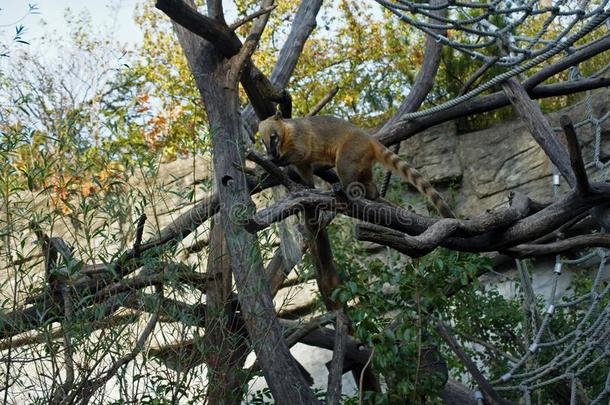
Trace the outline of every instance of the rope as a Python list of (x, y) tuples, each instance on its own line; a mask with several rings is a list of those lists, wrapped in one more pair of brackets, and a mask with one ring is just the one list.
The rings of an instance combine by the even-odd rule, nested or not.
[[(493, 87), (538, 65), (570, 47), (576, 42), (608, 21), (610, 14), (610, 7), (606, 8), (609, 0), (605, 0), (587, 12), (584, 7), (588, 2), (578, 2), (572, 10), (565, 7), (565, 0), (560, 0), (551, 7), (539, 7), (539, 0), (533, 0), (523, 4), (518, 1), (505, 1), (506, 6), (502, 8), (500, 0), (487, 4), (462, 3), (449, 0), (443, 7), (448, 8), (448, 18), (430, 15), (431, 6), (423, 5), (401, 0), (394, 2), (383, 0), (375, 1), (404, 21), (431, 36), (440, 42), (484, 63), (492, 63), (496, 66), (512, 68), (463, 95), (447, 102), (429, 109), (406, 114), (401, 118), (400, 123), (446, 110), (472, 98)], [(529, 16), (551, 13), (533, 38), (518, 33), (519, 29), (526, 24)], [(459, 42), (434, 32), (434, 30), (448, 30), (450, 36), (452, 31), (463, 32), (470, 42)], [(477, 49), (496, 49), (504, 46), (508, 53), (494, 62), (494, 58), (480, 53)], [(550, 28), (563, 25), (563, 30), (552, 40), (542, 40), (543, 36), (548, 33)], [(502, 15), (508, 22), (502, 29), (490, 22), (491, 18)], [(405, 10), (416, 16), (439, 22), (433, 23), (419, 20), (405, 15)], [(475, 9), (483, 14), (474, 16), (466, 10)], [(575, 29), (586, 21), (583, 27), (578, 30)], [(518, 46), (523, 42), (526, 46)]]
[[(404, 21), (449, 46), (481, 62), (509, 69), (461, 96), (429, 109), (406, 114), (400, 119), (401, 123), (451, 108), (499, 84), (544, 62), (563, 51), (570, 52), (573, 44), (605, 23), (610, 30), (610, 8), (607, 0), (592, 6), (588, 0), (557, 0), (552, 6), (542, 6), (539, 0), (497, 0), (484, 4), (449, 0), (439, 7), (402, 0), (375, 0), (381, 5)], [(542, 314), (538, 313), (529, 278), (530, 272), (525, 261), (516, 260), (524, 291), (524, 310), (528, 319), (526, 327), (527, 349), (503, 376), (492, 382), (496, 390), (520, 392), (524, 403), (529, 404), (537, 390), (555, 383), (562, 383), (570, 387), (570, 404), (577, 404), (579, 381), (598, 364), (610, 362), (610, 282), (602, 290), (602, 280), (609, 254), (606, 249), (594, 249), (578, 258), (569, 260), (557, 255), (551, 276), (551, 289)], [(593, 91), (587, 91), (585, 101), (585, 118), (574, 124), (575, 128), (590, 126), (593, 134), (592, 153), (586, 161), (586, 167), (597, 174), (597, 181), (607, 181), (610, 161), (602, 161), (602, 124), (610, 118), (610, 110), (597, 118), (593, 106)], [(566, 267), (584, 265), (595, 260), (599, 261), (590, 290), (581, 296), (559, 299), (558, 284)], [(551, 328), (553, 317), (558, 309), (580, 311), (580, 317), (574, 329), (558, 337)], [(538, 31), (532, 36), (525, 35), (521, 29), (531, 16), (547, 15)], [(610, 396), (610, 369), (604, 387), (593, 400), (591, 404), (606, 404)], [(553, 167), (552, 185), (554, 198), (560, 198), (559, 174)], [(569, 81), (583, 79), (579, 69), (576, 65), (569, 71)], [(498, 46), (505, 56), (487, 56), (480, 51), (495, 49), (497, 54)], [(433, 16), (430, 11), (448, 7), (447, 17)], [(390, 178), (387, 173), (381, 190), (382, 196), (386, 193)], [(504, 19), (505, 25), (501, 28), (490, 21), (498, 21), (498, 16)], [(449, 31), (448, 37), (434, 33), (440, 29)], [(452, 32), (461, 32), (462, 42), (450, 38), (458, 38)], [(553, 30), (556, 34), (549, 40), (549, 33)], [(393, 147), (397, 153), (399, 143)]]

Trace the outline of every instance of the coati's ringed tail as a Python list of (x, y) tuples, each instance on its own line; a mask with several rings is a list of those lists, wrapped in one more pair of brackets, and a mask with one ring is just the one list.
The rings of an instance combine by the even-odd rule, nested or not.
[(416, 188), (422, 194), (428, 197), (436, 209), (443, 217), (450, 218), (455, 218), (455, 214), (436, 190), (423, 176), (419, 171), (412, 167), (393, 152), (378, 142), (374, 141), (377, 144), (376, 149), (376, 160), (380, 163), (387, 169), (400, 176)]

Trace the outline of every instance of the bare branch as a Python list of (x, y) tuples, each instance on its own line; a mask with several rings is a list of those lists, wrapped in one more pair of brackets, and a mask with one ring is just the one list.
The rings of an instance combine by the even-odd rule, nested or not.
[[(316, 17), (321, 7), (323, 0), (302, 0), (292, 22), (290, 32), (279, 54), (277, 62), (270, 76), (269, 81), (275, 86), (280, 89), (285, 89), (302, 53), (305, 43), (316, 26)], [(257, 122), (252, 103), (244, 109), (242, 115), (243, 119), (246, 124), (246, 128), (251, 135), (256, 132)], [(285, 112), (282, 107), (282, 115), (289, 117)], [(274, 115), (272, 113), (267, 116)]]
[[(238, 54), (242, 48), (242, 44), (236, 34), (224, 23), (203, 15), (182, 0), (158, 0), (155, 6), (167, 15), (176, 23), (197, 36), (210, 42), (224, 58), (229, 59)], [(252, 104), (257, 115), (262, 118), (269, 117), (275, 113), (275, 107), (272, 101), (279, 99), (286, 100), (285, 91), (278, 91), (260, 70), (256, 68), (249, 58), (245, 58), (244, 71), (240, 76), (241, 82)]]
[(556, 254), (564, 253), (571, 250), (585, 249), (596, 247), (610, 248), (610, 234), (598, 234), (582, 235), (555, 242), (544, 244), (522, 244), (506, 250), (505, 252), (516, 257), (529, 257)]
[(590, 188), (586, 170), (583, 160), (581, 151), (575, 130), (570, 118), (566, 115), (561, 115), (560, 122), (565, 134), (567, 142), (570, 157), (570, 161), (576, 182), (576, 190), (582, 194), (586, 194), (589, 192)]
[(346, 350), (345, 343), (347, 337), (349, 320), (343, 310), (344, 309), (335, 310), (335, 330), (336, 334), (332, 360), (330, 366), (327, 386), (326, 403), (332, 405), (340, 403), (341, 395), (341, 382), (343, 373), (345, 350)]
[(438, 323), (436, 326), (436, 330), (443, 339), (450, 347), (462, 362), (479, 386), (483, 393), (487, 402), (493, 404), (507, 404), (510, 402), (501, 398), (478, 369), (474, 362), (469, 357), (456, 340), (446, 329), (442, 323)]
[[(260, 14), (259, 16), (252, 26), (248, 36), (244, 42), (238, 54), (231, 58), (231, 65), (229, 69), (229, 77), (228, 82), (230, 87), (236, 85), (238, 81), (245, 63), (252, 55), (258, 45), (269, 18), (269, 12)], [(264, 0), (261, 9), (267, 9), (273, 5), (274, 0)]]
[(602, 37), (585, 44), (569, 55), (563, 57), (555, 63), (545, 67), (531, 76), (522, 83), (526, 89), (530, 89), (556, 74), (604, 52), (610, 49), (610, 34), (607, 34)]
[(435, 249), (441, 241), (452, 235), (459, 227), (459, 221), (448, 219), (444, 219), (435, 223), (424, 232), (418, 236), (414, 237), (405, 234), (404, 238), (406, 243), (411, 246), (412, 251), (415, 252), (410, 256), (419, 257), (424, 255)]
[[(461, 104), (438, 113), (418, 118), (408, 121), (398, 121), (386, 130), (377, 132), (374, 136), (385, 145), (391, 145), (408, 138), (430, 127), (458, 118), (491, 111), (510, 105), (508, 97), (502, 92), (497, 92), (486, 96), (476, 97)], [(532, 99), (536, 99), (566, 95), (610, 86), (610, 77), (593, 78), (547, 85), (537, 85), (533, 87), (526, 87), (528, 93)], [(525, 80), (524, 86), (529, 82)]]
[(234, 31), (238, 28), (262, 15), (267, 14), (274, 10), (278, 5), (272, 5), (267, 7), (262, 6), (259, 10), (247, 16), (236, 21), (229, 26), (230, 29)]
[(200, 37), (207, 40), (213, 44), (216, 48), (225, 58), (229, 59), (238, 53), (242, 45), (237, 35), (230, 30), (225, 24), (202, 14), (182, 0), (157, 0), (156, 7), (170, 17), (174, 21)]
[(312, 108), (305, 116), (308, 117), (313, 116), (319, 113), (334, 97), (338, 92), (339, 91), (339, 87), (334, 87), (331, 91)]
[(575, 183), (574, 175), (570, 167), (570, 161), (566, 149), (557, 138), (547, 119), (543, 114), (538, 104), (532, 101), (529, 97), (523, 85), (514, 78), (509, 78), (502, 86), (506, 94), (520, 117), (526, 124), (531, 134), (569, 184), (574, 187)]

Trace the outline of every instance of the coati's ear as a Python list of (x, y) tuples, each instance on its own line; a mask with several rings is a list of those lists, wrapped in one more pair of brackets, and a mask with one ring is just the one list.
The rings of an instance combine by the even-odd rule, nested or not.
[(275, 114), (274, 119), (277, 120), (281, 120), (283, 118), (282, 115), (281, 111), (279, 109)]

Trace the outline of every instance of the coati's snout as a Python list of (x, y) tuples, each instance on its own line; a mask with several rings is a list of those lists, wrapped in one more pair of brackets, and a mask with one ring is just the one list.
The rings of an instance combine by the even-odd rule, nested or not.
[(283, 133), (283, 129), (281, 116), (277, 115), (262, 121), (259, 125), (259, 131), (261, 134), (262, 140), (267, 152), (268, 157), (276, 164), (282, 166), (290, 164), (290, 163), (282, 153), (281, 148), (281, 136)]

